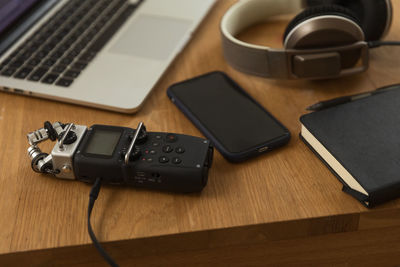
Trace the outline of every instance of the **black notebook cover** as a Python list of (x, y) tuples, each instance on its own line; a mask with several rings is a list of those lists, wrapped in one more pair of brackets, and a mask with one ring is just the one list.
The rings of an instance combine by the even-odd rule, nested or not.
[[(328, 166), (344, 185), (343, 190), (350, 194), (369, 207), (382, 203), (400, 196), (400, 89), (394, 89), (362, 99), (305, 115), (300, 118), (302, 125), (301, 138)], [(361, 190), (348, 182), (352, 179), (361, 186)]]

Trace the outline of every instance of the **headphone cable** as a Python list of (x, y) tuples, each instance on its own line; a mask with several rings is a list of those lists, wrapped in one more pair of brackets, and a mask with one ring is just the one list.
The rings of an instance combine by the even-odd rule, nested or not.
[(400, 46), (400, 41), (370, 41), (368, 42), (367, 43), (369, 48), (377, 48), (383, 46)]
[(101, 186), (101, 178), (96, 178), (95, 182), (90, 192), (89, 202), (88, 209), (88, 218), (87, 222), (89, 235), (94, 245), (103, 258), (107, 261), (110, 266), (114, 267), (118, 267), (118, 265), (109, 255), (102, 247), (98, 241), (94, 233), (90, 223), (91, 213), (94, 206), (94, 204), (99, 194), (99, 193)]

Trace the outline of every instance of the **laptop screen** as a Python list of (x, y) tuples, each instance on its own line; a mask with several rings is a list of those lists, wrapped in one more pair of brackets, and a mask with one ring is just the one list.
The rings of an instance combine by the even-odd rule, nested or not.
[(39, 0), (0, 0), (0, 34), (6, 29), (31, 7), (37, 2), (41, 1)]

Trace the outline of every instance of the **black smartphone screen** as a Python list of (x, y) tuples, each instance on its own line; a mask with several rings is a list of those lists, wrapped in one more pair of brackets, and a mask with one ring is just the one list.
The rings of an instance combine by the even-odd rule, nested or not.
[(266, 145), (275, 140), (290, 136), (288, 130), (260, 105), (253, 99), (238, 85), (225, 74), (221, 72), (213, 72), (208, 74), (186, 81), (171, 86), (168, 91), (169, 96), (176, 104), (203, 132), (208, 138), (219, 143), (230, 153), (236, 154), (255, 149)]

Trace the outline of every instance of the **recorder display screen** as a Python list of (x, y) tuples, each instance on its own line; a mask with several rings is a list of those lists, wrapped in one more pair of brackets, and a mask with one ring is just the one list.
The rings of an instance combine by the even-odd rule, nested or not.
[(113, 131), (96, 129), (92, 135), (91, 134), (90, 139), (88, 145), (86, 146), (85, 153), (90, 154), (105, 156), (112, 156), (115, 149), (117, 145), (121, 135), (121, 131)]

